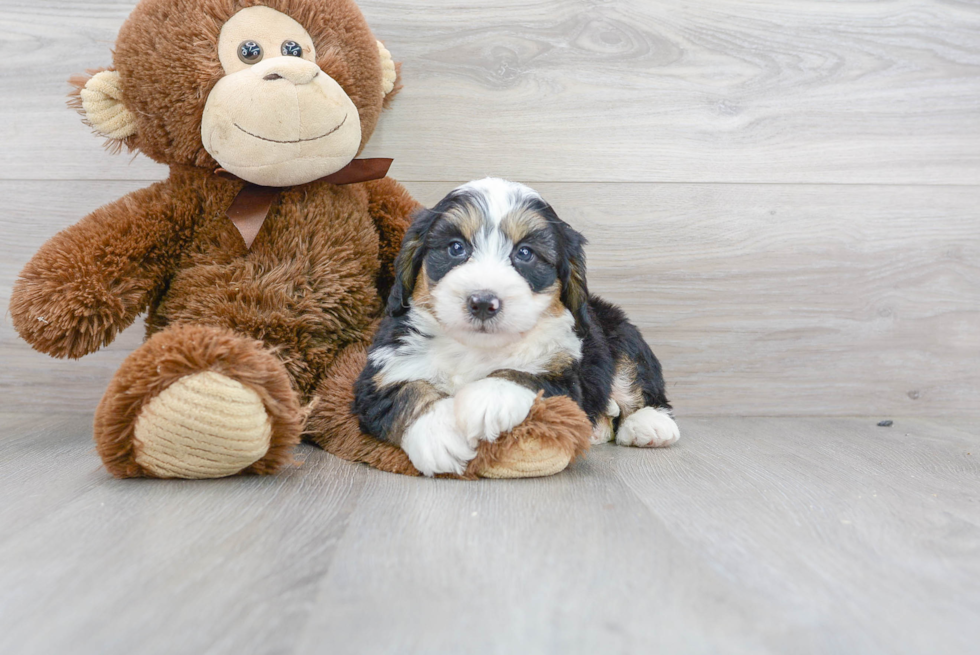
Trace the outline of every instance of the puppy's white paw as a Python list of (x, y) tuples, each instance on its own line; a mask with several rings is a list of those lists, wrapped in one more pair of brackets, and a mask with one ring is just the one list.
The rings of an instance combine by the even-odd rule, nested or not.
[(401, 446), (413, 464), (423, 475), (430, 476), (441, 473), (449, 473), (462, 474), (470, 460), (476, 456), (476, 451), (470, 444), (470, 440), (457, 429), (454, 411), (454, 398), (445, 398), (434, 403), (427, 412), (417, 419), (403, 434)]
[(501, 434), (519, 425), (527, 416), (538, 394), (509, 380), (497, 378), (487, 378), (466, 385), (458, 391), (455, 397), (455, 409), (456, 425), (460, 432), (468, 437), (473, 445), (479, 440), (495, 441)]
[(605, 415), (599, 417), (593, 429), (590, 439), (591, 445), (606, 443), (613, 440), (614, 436), (613, 429), (613, 417)]
[(666, 411), (652, 407), (644, 407), (622, 420), (616, 435), (616, 441), (619, 445), (645, 447), (664, 447), (669, 446), (678, 441), (680, 435), (678, 426)]

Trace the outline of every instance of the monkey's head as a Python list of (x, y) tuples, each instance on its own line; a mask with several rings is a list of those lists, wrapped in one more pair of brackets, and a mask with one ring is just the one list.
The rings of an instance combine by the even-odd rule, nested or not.
[(375, 128), (382, 109), (398, 90), (396, 68), (387, 50), (374, 37), (353, 0), (141, 0), (119, 33), (112, 67), (76, 84), (80, 89), (77, 103), (90, 125), (116, 145), (140, 151), (160, 163), (215, 168), (219, 166), (249, 182), (269, 186), (288, 186), (307, 183), (342, 169), (361, 152)]

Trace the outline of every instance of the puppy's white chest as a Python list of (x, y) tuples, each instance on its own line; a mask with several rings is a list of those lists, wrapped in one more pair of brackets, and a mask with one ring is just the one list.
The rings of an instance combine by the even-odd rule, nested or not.
[(422, 380), (428, 381), (445, 394), (453, 395), (465, 385), (485, 378), (495, 371), (512, 370), (537, 375), (546, 373), (558, 358), (581, 360), (581, 343), (574, 331), (574, 319), (568, 314), (543, 321), (518, 342), (502, 347), (490, 349), (478, 348), (464, 344), (445, 333), (411, 334), (399, 344), (378, 349), (371, 356), (373, 362), (380, 367), (385, 384)]

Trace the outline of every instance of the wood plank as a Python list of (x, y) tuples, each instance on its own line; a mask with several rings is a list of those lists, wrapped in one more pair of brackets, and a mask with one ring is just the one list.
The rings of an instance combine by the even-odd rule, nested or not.
[(138, 642), (143, 653), (282, 652), (297, 638), (316, 593), (361, 490), (366, 471), (307, 445), (297, 453), (300, 466), (275, 477), (246, 477), (200, 483), (185, 481), (114, 481), (101, 467), (91, 447), (91, 430), (79, 435), (78, 425), (91, 425), (91, 415), (47, 420), (39, 416), (37, 427), (14, 439), (6, 427), (0, 435), (0, 489), (8, 500), (0, 509), (0, 653), (126, 653)]
[(857, 652), (874, 653), (969, 652), (975, 649), (980, 628), (975, 619), (980, 608), (980, 511), (976, 483), (980, 476), (977, 427), (964, 434), (949, 430), (942, 421), (899, 420), (892, 428), (877, 428), (874, 420), (806, 419), (719, 419), (682, 422), (692, 439), (656, 458), (615, 454), (604, 461), (659, 520), (683, 550), (706, 561), (741, 590), (744, 599), (780, 599), (780, 606), (759, 630), (768, 633), (770, 652)]
[(980, 628), (973, 619), (980, 610), (980, 516), (976, 486), (978, 434), (950, 437), (940, 423), (903, 422), (890, 432), (867, 420), (696, 419), (681, 423), (686, 434), (679, 447), (657, 452), (602, 446), (562, 477), (512, 484), (455, 485), (384, 478), (366, 490), (336, 556), (341, 565), (331, 569), (297, 653), (314, 652), (328, 635), (338, 639), (337, 652), (540, 652), (545, 653), (732, 652), (972, 653)]
[(308, 446), (299, 450), (302, 465), (273, 478), (238, 478), (216, 481), (115, 481), (99, 469), (84, 428), (92, 415), (1, 417), (0, 467), (0, 624), (0, 652), (120, 655), (139, 643), (141, 653), (254, 652), (411, 653), (641, 653), (973, 653), (980, 632), (980, 495), (980, 429), (939, 420), (900, 420), (891, 428), (877, 428), (873, 419), (706, 418), (681, 420), (683, 439), (666, 451), (600, 446), (562, 475), (542, 480), (461, 482), (402, 478), (342, 462)]
[[(328, 635), (334, 653), (709, 653), (726, 643), (725, 652), (750, 653), (765, 650), (754, 619), (771, 613), (770, 604), (745, 597), (737, 586), (679, 544), (655, 514), (649, 512), (607, 468), (602, 469), (592, 457), (557, 477), (506, 484), (411, 480), (381, 475), (367, 487), (337, 553), (337, 564), (327, 575), (296, 654), (318, 653)], [(640, 453), (609, 453), (602, 447), (599, 459)], [(646, 458), (659, 458), (663, 453), (645, 452)]]
[[(936, 0), (833, 4), (816, 0), (722, 0), (684, 1), (498, 0), (462, 5), (455, 0), (362, 0), (362, 6), (375, 31), (404, 64), (405, 90), (385, 119), (367, 154), (395, 157), (394, 176), (419, 181), (466, 179), (491, 174), (539, 182), (590, 181), (979, 184), (980, 172), (980, 5)], [(63, 103), (68, 76), (109, 63), (111, 46), (133, 0), (81, 3), (64, 0), (7, 0), (1, 34), (11, 47), (0, 106), (0, 139), (5, 144), (0, 179), (160, 179), (163, 169), (143, 158), (109, 157)]]
[[(704, 415), (980, 415), (980, 224), (975, 220), (980, 191), (967, 187), (862, 187), (854, 186), (545, 184), (537, 187), (556, 207), (559, 214), (589, 237), (591, 290), (625, 307), (663, 361), (671, 395), (681, 416)], [(92, 409), (121, 360), (141, 342), (141, 327), (130, 328), (111, 348), (77, 362), (54, 361), (30, 350), (13, 332), (8, 319), (0, 325), (0, 407), (75, 411)], [(0, 301), (5, 305), (16, 273), (47, 236), (94, 208), (138, 187), (141, 183), (0, 182), (8, 211), (0, 220), (7, 256), (0, 259)], [(454, 183), (409, 183), (416, 197), (431, 205), (453, 187)]]

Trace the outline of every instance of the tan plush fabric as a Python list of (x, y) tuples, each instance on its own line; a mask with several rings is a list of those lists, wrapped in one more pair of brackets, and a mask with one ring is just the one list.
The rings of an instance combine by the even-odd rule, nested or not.
[(515, 443), (509, 454), (509, 459), (491, 464), (477, 470), (478, 477), (496, 479), (509, 479), (550, 476), (563, 471), (571, 462), (572, 454), (566, 450), (556, 447), (552, 444), (530, 439), (525, 439)]
[[(211, 92), (202, 117), (201, 136), (205, 148), (226, 170), (243, 179), (262, 186), (283, 187), (304, 184), (331, 174), (343, 168), (356, 156), (362, 138), (357, 108), (338, 83), (327, 75), (319, 74), (315, 64), (296, 57), (275, 57), (221, 79)], [(266, 80), (266, 76), (280, 76), (287, 79), (271, 82)]]
[[(137, 462), (140, 444), (135, 437), (136, 424), (144, 409), (171, 386), (198, 374), (210, 372), (236, 381), (258, 395), (271, 422), (272, 430), (268, 452), (243, 472), (270, 475), (292, 462), (292, 450), (300, 441), (305, 415), (284, 364), (266, 344), (225, 329), (196, 325), (172, 325), (158, 331), (139, 348), (128, 356), (113, 378), (96, 412), (93, 429), (97, 449), (109, 471), (119, 478), (173, 476), (173, 470), (160, 469), (157, 474)], [(240, 435), (232, 434), (234, 440)]]
[(378, 45), (382, 68), (382, 92), (385, 97), (394, 90), (397, 79), (397, 68), (394, 62), (391, 54), (383, 44), (379, 40)]
[(123, 140), (136, 134), (136, 121), (134, 115), (124, 106), (119, 74), (114, 71), (105, 70), (96, 74), (87, 81), (80, 92), (81, 104), (87, 121), (98, 134), (114, 140)]
[(208, 371), (182, 378), (164, 390), (144, 407), (136, 422), (134, 436), (137, 463), (155, 477), (200, 479), (224, 477), (237, 474), (263, 457), (269, 449), (272, 426), (259, 395), (236, 380)]

